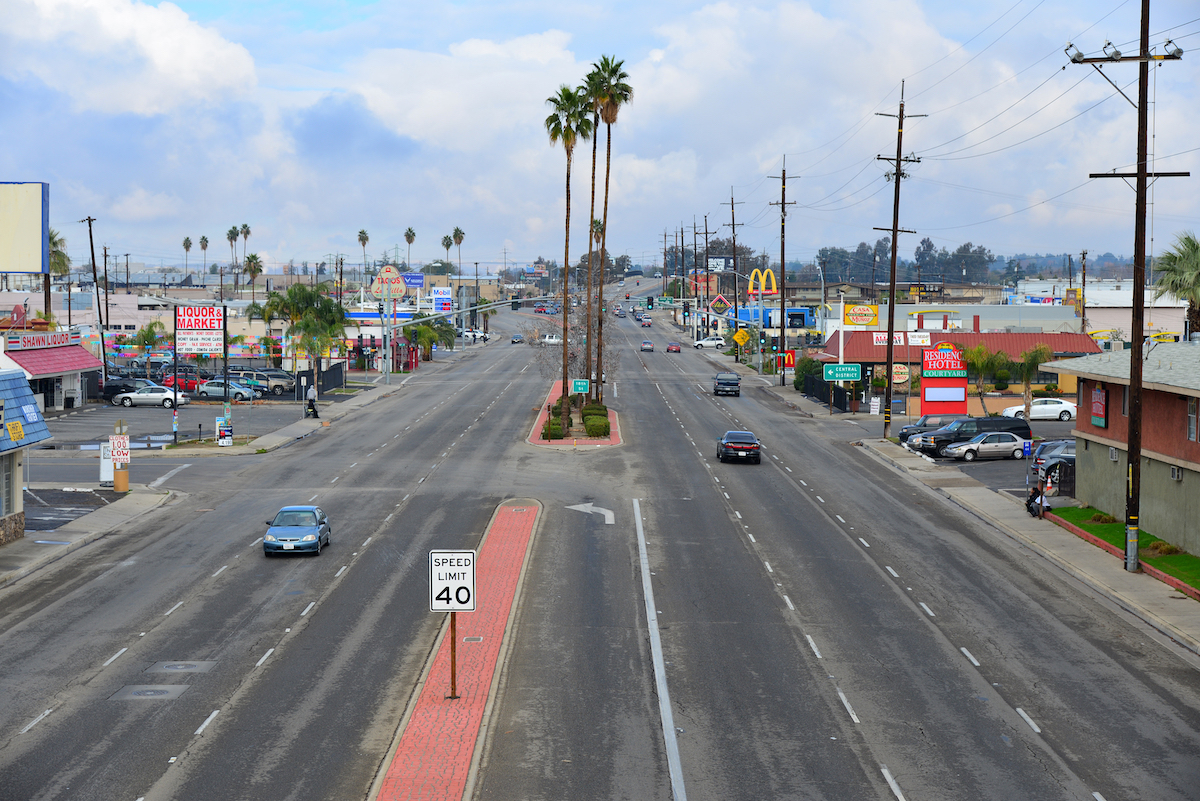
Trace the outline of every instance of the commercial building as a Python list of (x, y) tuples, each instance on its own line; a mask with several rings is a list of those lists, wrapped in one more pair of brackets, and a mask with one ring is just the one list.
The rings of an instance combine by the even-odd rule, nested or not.
[(0, 427), (0, 545), (19, 539), (24, 536), (23, 484), (22, 475), (26, 450), (29, 446), (50, 439), (50, 434), (24, 372), (17, 370), (0, 370), (0, 413), (2, 420)]

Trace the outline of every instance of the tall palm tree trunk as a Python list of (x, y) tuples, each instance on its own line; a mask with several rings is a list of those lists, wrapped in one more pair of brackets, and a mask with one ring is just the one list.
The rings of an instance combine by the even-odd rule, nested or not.
[[(591, 177), (591, 197), (589, 210), (588, 227), (587, 287), (585, 295), (586, 317), (586, 340), (584, 367), (584, 376), (590, 378), (592, 374), (592, 290), (593, 286), (592, 263), (593, 246), (592, 225), (594, 218), (596, 183), (597, 139), (593, 135), (593, 147)], [(599, 113), (594, 114), (593, 131), (598, 127)], [(589, 390), (589, 398), (596, 397), (596, 391), (594, 387)], [(567, 307), (564, 302), (564, 315), (567, 315)]]
[[(611, 169), (611, 124), (606, 124), (606, 170), (604, 188), (604, 203), (603, 207), (600, 254), (601, 276), (599, 291), (598, 307), (603, 309), (604, 272), (606, 256), (607, 216), (609, 193), (609, 180)], [(599, 317), (597, 336), (597, 386), (596, 399), (603, 403), (603, 313)]]
[(566, 216), (565, 220), (564, 265), (562, 269), (563, 291), (562, 326), (562, 387), (560, 409), (561, 430), (565, 439), (568, 430), (569, 405), (566, 401), (569, 390), (568, 365), (568, 307), (567, 278), (569, 267), (569, 227), (571, 204), (570, 184), (571, 164), (571, 159), (568, 153), (566, 180)]

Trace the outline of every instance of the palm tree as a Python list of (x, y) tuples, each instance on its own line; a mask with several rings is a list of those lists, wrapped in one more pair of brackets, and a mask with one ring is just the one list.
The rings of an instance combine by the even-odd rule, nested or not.
[[(609, 56), (603, 56), (593, 70), (599, 74), (597, 95), (601, 102), (600, 114), (606, 126), (606, 166), (604, 200), (602, 219), (601, 260), (601, 270), (603, 274), (605, 266), (607, 218), (611, 167), (611, 127), (616, 123), (620, 109), (633, 99), (633, 88), (627, 83), (629, 76), (623, 69), (623, 61)], [(603, 348), (603, 314), (598, 324), (597, 344), (597, 361), (602, 360)], [(603, 290), (604, 282), (602, 274), (599, 292), (599, 303), (603, 305)], [(598, 398), (603, 396), (598, 386)]]
[(208, 245), (208, 238), (205, 236), (201, 236), (199, 240), (199, 245), (202, 252), (202, 273), (207, 270), (206, 261), (206, 253)]
[(136, 332), (131, 339), (133, 344), (141, 348), (143, 353), (147, 353), (153, 350), (164, 340), (166, 333), (164, 324), (157, 320), (152, 320)]
[(236, 262), (236, 255), (235, 244), (240, 235), (237, 226), (232, 226), (227, 232), (226, 237), (231, 247), (231, 265)]
[(366, 246), (369, 241), (369, 236), (366, 229), (361, 229), (358, 233), (358, 242), (363, 249), (364, 257), (364, 275), (367, 267), (367, 261)]
[(246, 254), (246, 245), (251, 234), (251, 230), (248, 224), (242, 223), (239, 233), (243, 239), (243, 262)]
[(453, 243), (458, 249), (458, 262), (459, 274), (462, 275), (461, 262), (461, 245), (465, 238), (465, 234), (461, 228), (456, 226), (452, 232), (451, 236)]
[(1010, 365), (1010, 369), (1021, 382), (1023, 387), (1024, 415), (1025, 419), (1030, 419), (1032, 399), (1032, 384), (1039, 372), (1042, 364), (1052, 359), (1053, 355), (1049, 346), (1044, 343), (1040, 343), (1029, 350), (1022, 352), (1020, 361), (1014, 362)]
[(1008, 367), (1010, 363), (1008, 356), (1002, 351), (991, 351), (987, 348), (986, 343), (981, 341), (972, 348), (959, 348), (969, 372), (974, 373), (976, 380), (976, 387), (985, 417), (989, 415), (984, 396), (984, 384), (985, 378), (999, 370)]
[[(432, 361), (432, 347), (434, 343), (445, 345), (448, 349), (453, 349), (456, 337), (454, 329), (445, 318), (438, 318), (409, 327), (408, 334), (411, 341), (416, 344), (421, 353), (422, 361)], [(415, 319), (420, 319), (428, 316), (423, 314)]]
[(314, 382), (317, 381), (320, 354), (336, 340), (345, 338), (345, 327), (349, 321), (345, 309), (318, 289), (302, 283), (297, 283), (288, 287), (285, 293), (271, 293), (262, 309), (263, 318), (268, 322), (273, 319), (282, 319), (289, 322), (283, 334), (290, 338), (294, 366), (298, 350), (302, 348), (308, 355), (314, 371)]
[(51, 228), (48, 232), (50, 267), (50, 273), (54, 275), (65, 275), (69, 273), (71, 261), (66, 252), (66, 240), (59, 232)]
[(1168, 293), (1188, 302), (1186, 317), (1187, 323), (1185, 334), (1189, 337), (1200, 331), (1200, 244), (1194, 232), (1189, 231), (1178, 235), (1175, 244), (1161, 255), (1155, 264), (1159, 274), (1157, 285), (1156, 298)]
[(187, 274), (187, 261), (188, 255), (193, 244), (190, 237), (185, 237), (182, 243), (183, 248), (185, 251), (185, 277)]
[(453, 238), (449, 235), (445, 235), (442, 239), (441, 243), (443, 248), (446, 250), (446, 261), (449, 262), (449, 249), (454, 245)]
[[(600, 122), (602, 83), (601, 77), (597, 69), (593, 69), (585, 78), (580, 90), (585, 94), (585, 101), (592, 113), (592, 123), (593, 131), (598, 130)], [(592, 295), (594, 284), (592, 271), (593, 257), (593, 237), (589, 231), (585, 300), (586, 331), (592, 332)], [(591, 182), (589, 220), (595, 220), (595, 206), (596, 172), (598, 137), (594, 135), (591, 168)], [(589, 340), (584, 351), (584, 367), (586, 376), (592, 375), (592, 344)], [(597, 389), (593, 386), (589, 392), (589, 397), (596, 397)]]
[(414, 230), (412, 227), (408, 227), (404, 233), (404, 238), (408, 246), (408, 254), (406, 263), (406, 267), (411, 271), (411, 246), (415, 240), (416, 235)]
[[(587, 117), (584, 93), (563, 84), (556, 94), (548, 98), (546, 102), (552, 107), (552, 112), (546, 119), (544, 124), (552, 145), (561, 142), (566, 153), (566, 172), (565, 195), (566, 208), (565, 225), (564, 258), (561, 276), (563, 283), (562, 346), (562, 394), (564, 399), (569, 391), (568, 374), (568, 314), (569, 304), (566, 279), (569, 266), (570, 194), (570, 180), (573, 152), (576, 142), (581, 138), (586, 141), (592, 134), (592, 122)], [(567, 431), (568, 408), (566, 403), (561, 403), (561, 429), (565, 437)]]
[(263, 271), (263, 266), (260, 257), (256, 254), (250, 254), (245, 258), (244, 271), (251, 285), (252, 291), (252, 305), (255, 301), (255, 282), (257, 278)]

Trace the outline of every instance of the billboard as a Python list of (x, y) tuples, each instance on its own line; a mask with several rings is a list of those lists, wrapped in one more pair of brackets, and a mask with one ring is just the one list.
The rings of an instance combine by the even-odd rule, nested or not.
[(709, 256), (707, 259), (707, 267), (709, 272), (724, 272), (733, 270), (733, 256)]
[(219, 355), (223, 353), (224, 343), (225, 310), (223, 306), (178, 306), (175, 310), (175, 344), (176, 352), (182, 354), (194, 354)]
[(0, 273), (49, 273), (49, 184), (40, 182), (6, 182), (0, 184)]
[(420, 273), (403, 273), (402, 277), (406, 288), (424, 288), (424, 274)]

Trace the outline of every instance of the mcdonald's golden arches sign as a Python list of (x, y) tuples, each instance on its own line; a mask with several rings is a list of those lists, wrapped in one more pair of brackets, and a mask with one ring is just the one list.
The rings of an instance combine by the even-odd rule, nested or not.
[[(769, 267), (765, 270), (760, 270), (756, 268), (751, 272), (748, 285), (747, 294), (751, 296), (756, 295), (778, 295), (778, 287), (776, 277), (773, 271)], [(766, 289), (766, 281), (769, 276), (771, 287), (770, 291)], [(756, 278), (759, 287), (757, 291), (755, 289)]]

